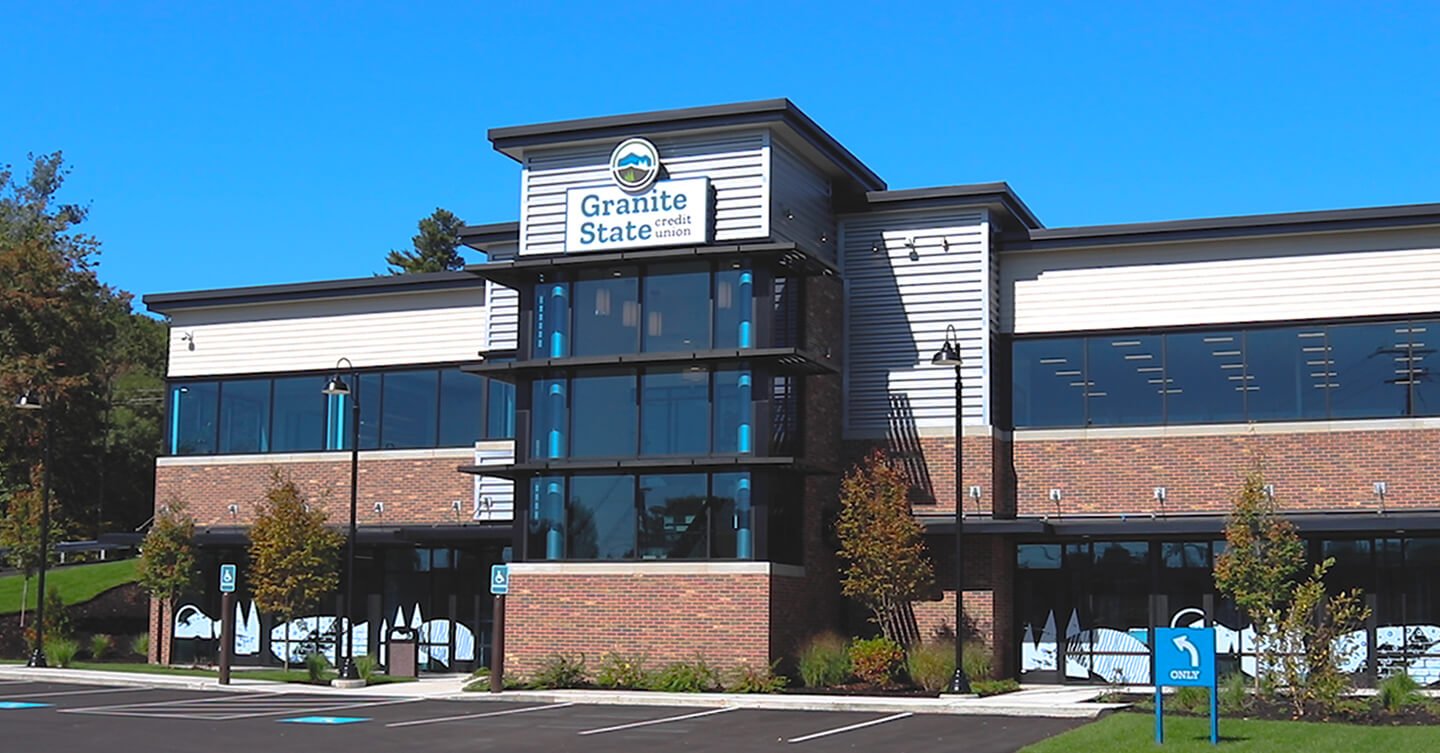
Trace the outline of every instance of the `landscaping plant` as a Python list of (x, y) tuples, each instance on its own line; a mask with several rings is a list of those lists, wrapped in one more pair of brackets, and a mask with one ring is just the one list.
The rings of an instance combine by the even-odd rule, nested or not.
[[(912, 645), (906, 653), (905, 664), (907, 673), (913, 683), (928, 692), (938, 692), (947, 688), (954, 674), (955, 664), (954, 642), (935, 641)], [(971, 677), (972, 680), (984, 678)]]
[(1247, 678), (1241, 672), (1232, 672), (1220, 678), (1218, 703), (1220, 712), (1227, 714), (1240, 713), (1248, 708)]
[(962, 662), (967, 676), (972, 680), (981, 680), (993, 678), (992, 663), (992, 654), (989, 647), (977, 641), (967, 641), (963, 648)]
[(773, 693), (782, 690), (787, 684), (787, 679), (783, 676), (775, 674), (773, 665), (758, 669), (747, 665), (742, 665), (731, 670), (727, 673), (723, 687), (726, 692), (737, 693)]
[(815, 688), (829, 687), (844, 683), (851, 676), (851, 666), (846, 639), (834, 633), (823, 633), (812, 638), (803, 645), (798, 657), (798, 667), (801, 680), (805, 686)]
[[(310, 506), (296, 484), (277, 471), (272, 474), (270, 483), (250, 530), (250, 560), (249, 579), (254, 601), (259, 609), (273, 614), (277, 623), (288, 623), (319, 603), (324, 596), (334, 591), (339, 583), (338, 556), (345, 537), (325, 525), (325, 512), (318, 506)], [(284, 634), (284, 665), (288, 670), (290, 649), (289, 629)]]
[(645, 667), (647, 659), (644, 655), (629, 655), (614, 653), (606, 653), (601, 656), (600, 664), (596, 674), (596, 684), (600, 687), (610, 689), (637, 689), (647, 687), (650, 679)]
[(650, 689), (663, 692), (708, 692), (721, 688), (721, 680), (718, 673), (703, 660), (698, 659), (688, 662), (675, 662), (667, 665), (652, 677)]
[(132, 654), (142, 657), (148, 657), (148, 652), (150, 637), (148, 634), (139, 634), (130, 639), (129, 646)]
[(1421, 685), (1406, 673), (1402, 672), (1382, 680), (1377, 687), (1377, 699), (1385, 710), (1393, 714), (1399, 713), (1410, 707), (1425, 703), (1425, 697), (1420, 691)]
[(91, 636), (89, 644), (90, 654), (92, 660), (99, 661), (104, 659), (114, 652), (115, 645), (114, 638), (106, 634), (95, 634)]
[(581, 688), (589, 685), (584, 654), (573, 655), (555, 652), (542, 661), (540, 668), (531, 675), (529, 684), (534, 689), (560, 689)]
[(904, 652), (896, 642), (884, 636), (868, 639), (856, 639), (850, 644), (849, 655), (853, 672), (861, 680), (873, 685), (882, 686), (890, 683), (904, 660)]
[(378, 669), (378, 661), (371, 655), (368, 654), (355, 657), (354, 662), (355, 668), (361, 679), (365, 681), (367, 685), (371, 683)]
[(307, 671), (309, 682), (316, 684), (325, 683), (327, 670), (329, 669), (330, 665), (327, 659), (323, 654), (317, 652), (306, 655), (305, 660), (305, 667)]
[[(193, 546), (194, 520), (187, 512), (183, 500), (172, 495), (159, 510), (142, 544), (137, 572), (142, 589), (161, 605), (161, 615), (168, 615), (175, 599), (194, 585), (196, 565)], [(165, 662), (167, 657), (161, 656), (160, 661)], [(162, 630), (162, 638), (168, 633)]]
[(79, 642), (69, 638), (57, 637), (46, 641), (45, 652), (48, 660), (55, 666), (62, 668), (69, 668), (79, 652)]
[(1015, 679), (1005, 678), (1007, 679), (971, 681), (972, 689), (979, 697), (985, 697), (1020, 691), (1020, 685)]

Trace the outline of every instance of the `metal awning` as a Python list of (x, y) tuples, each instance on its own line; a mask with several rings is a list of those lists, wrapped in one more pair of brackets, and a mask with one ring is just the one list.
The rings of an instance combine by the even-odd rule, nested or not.
[[(460, 523), (427, 526), (360, 526), (357, 530), (357, 541), (362, 544), (383, 545), (397, 545), (464, 540), (468, 541), (477, 540), (509, 541), (513, 535), (510, 522)], [(213, 546), (249, 546), (248, 527), (227, 527), (198, 528), (194, 537), (197, 544)]]
[(517, 288), (536, 281), (543, 275), (571, 269), (690, 260), (705, 260), (742, 259), (751, 264), (765, 264), (796, 275), (838, 275), (838, 269), (829, 261), (802, 251), (794, 243), (761, 243), (757, 244), (717, 244), (661, 249), (647, 249), (607, 253), (590, 253), (567, 255), (545, 255), (471, 265), (466, 267), (467, 272), (512, 288)]
[(533, 359), (522, 361), (508, 361), (496, 360), (481, 364), (462, 366), (460, 370), (510, 382), (526, 375), (584, 367), (605, 366), (639, 366), (648, 365), (667, 366), (704, 365), (742, 360), (757, 365), (771, 367), (774, 371), (785, 374), (833, 374), (839, 371), (831, 359), (797, 348), (760, 348), (756, 349), (716, 349), (683, 353), (638, 353), (596, 356)]
[(613, 460), (587, 460), (559, 459), (510, 464), (463, 465), (457, 469), (463, 473), (512, 479), (522, 479), (540, 475), (570, 473), (643, 472), (706, 471), (785, 470), (811, 475), (827, 475), (835, 473), (834, 469), (808, 463), (802, 459), (787, 456), (775, 457), (726, 456), (703, 458), (644, 458)]
[[(1222, 535), (1226, 520), (1223, 514), (1160, 516), (1141, 515), (1129, 516), (1022, 517), (1011, 519), (966, 516), (964, 524), (967, 535), (1015, 535), (1058, 538), (1069, 537), (1165, 536), (1214, 538)], [(1440, 511), (1416, 510), (1412, 511), (1326, 512), (1294, 512), (1285, 514), (1301, 534), (1355, 534), (1440, 532)], [(954, 533), (954, 515), (917, 515), (927, 534), (944, 535)]]

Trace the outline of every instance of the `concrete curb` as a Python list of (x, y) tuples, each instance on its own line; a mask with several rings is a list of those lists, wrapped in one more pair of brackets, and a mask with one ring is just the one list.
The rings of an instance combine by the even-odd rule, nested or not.
[(0, 679), (69, 684), (88, 684), (125, 687), (147, 687), (192, 690), (235, 691), (288, 691), (285, 684), (266, 681), (232, 678), (232, 684), (227, 686), (219, 684), (216, 678), (155, 674), (50, 668), (0, 667)]

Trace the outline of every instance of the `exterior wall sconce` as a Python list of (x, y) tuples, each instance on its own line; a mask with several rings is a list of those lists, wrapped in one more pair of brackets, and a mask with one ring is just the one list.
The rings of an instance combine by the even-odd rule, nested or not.
[(1275, 488), (1274, 484), (1265, 484), (1262, 490), (1267, 500), (1273, 501), (1275, 498)]
[(982, 498), (982, 489), (979, 485), (969, 486), (968, 493), (971, 500), (978, 501)]
[(1385, 497), (1388, 490), (1387, 482), (1382, 481), (1378, 481), (1373, 484), (1374, 493), (1378, 499), (1379, 505), (1378, 514), (1382, 514), (1386, 512), (1385, 505)]
[(1164, 505), (1167, 498), (1167, 489), (1163, 486), (1158, 486), (1153, 488), (1153, 497), (1159, 506), (1160, 508), (1160, 515), (1163, 517), (1165, 513), (1164, 509)]
[(880, 254), (882, 250), (882, 246), (880, 242), (872, 243), (871, 250), (870, 248), (872, 254)]
[(373, 506), (373, 511), (378, 515), (383, 515), (384, 511), (384, 505), (383, 501), (376, 501)]
[(227, 507), (227, 511), (232, 517), (236, 517), (238, 514), (239, 508), (238, 504), (234, 503), (230, 503)]

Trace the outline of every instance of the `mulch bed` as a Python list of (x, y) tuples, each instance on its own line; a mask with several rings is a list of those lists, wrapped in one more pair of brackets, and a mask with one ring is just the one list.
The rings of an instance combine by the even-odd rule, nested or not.
[[(1220, 717), (1274, 721), (1302, 721), (1327, 722), (1373, 726), (1419, 726), (1440, 725), (1440, 705), (1433, 701), (1409, 706), (1393, 713), (1384, 709), (1374, 697), (1356, 697), (1342, 703), (1346, 706), (1327, 714), (1313, 712), (1303, 717), (1296, 717), (1289, 703), (1253, 699), (1242, 712), (1220, 710)], [(1153, 695), (1124, 694), (1119, 696), (1120, 701), (1135, 704), (1135, 709), (1153, 713)], [(1184, 709), (1174, 702), (1173, 696), (1167, 696), (1165, 707), (1166, 714), (1208, 717), (1208, 708), (1197, 711)], [(1113, 700), (1116, 696), (1111, 695), (1108, 700)]]
[(919, 698), (937, 698), (938, 694), (908, 685), (889, 685), (881, 686), (860, 682), (821, 688), (812, 688), (800, 686), (788, 686), (780, 692), (789, 694), (830, 695), (843, 696), (873, 696)]

